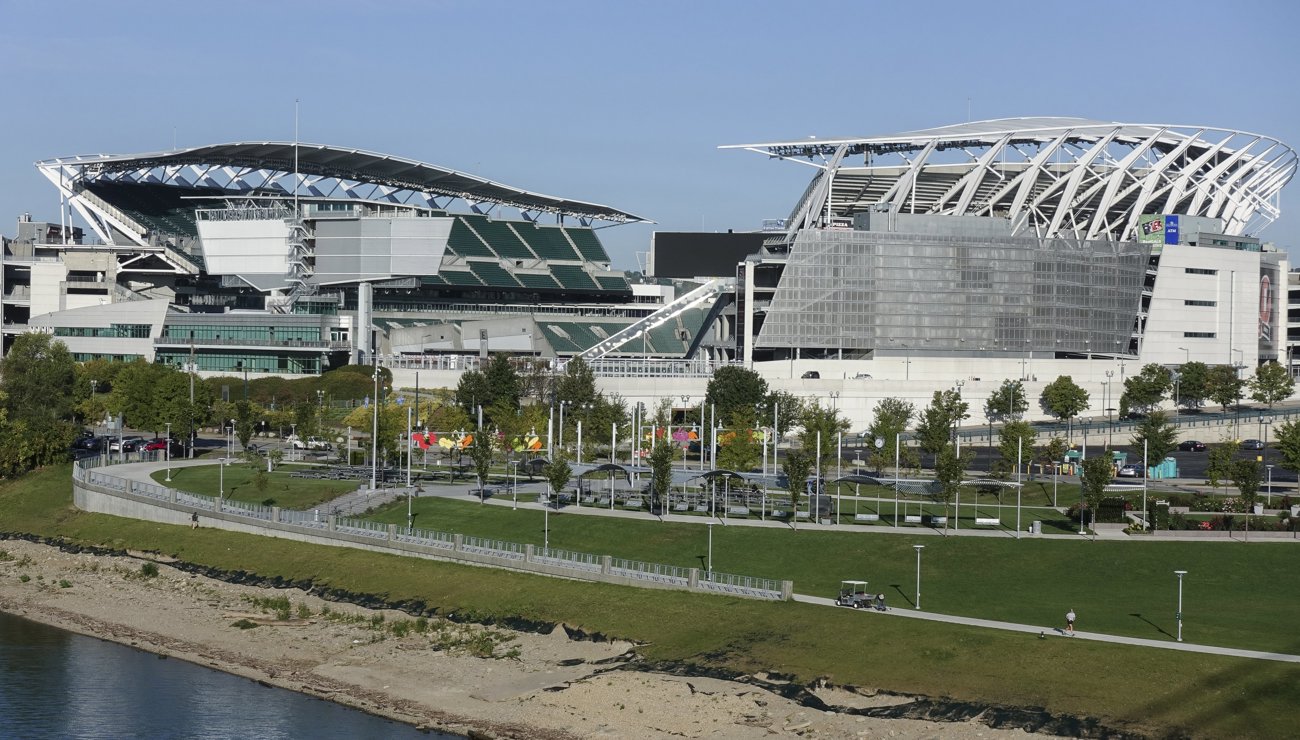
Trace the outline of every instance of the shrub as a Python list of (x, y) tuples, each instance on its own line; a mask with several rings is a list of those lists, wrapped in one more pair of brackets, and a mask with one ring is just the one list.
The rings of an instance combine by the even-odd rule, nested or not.
[(159, 574), (159, 570), (157, 565), (152, 562), (144, 562), (140, 568), (140, 575), (146, 578), (156, 578)]
[(58, 583), (58, 587), (65, 589), (72, 587), (72, 583), (65, 579), (61, 579)]
[(260, 626), (255, 623), (246, 619), (241, 619), (231, 624), (232, 626), (242, 630), (251, 629)]
[(25, 583), (29, 582), (31, 579), (29, 575), (25, 574), (21, 574), (19, 577), (20, 582)]

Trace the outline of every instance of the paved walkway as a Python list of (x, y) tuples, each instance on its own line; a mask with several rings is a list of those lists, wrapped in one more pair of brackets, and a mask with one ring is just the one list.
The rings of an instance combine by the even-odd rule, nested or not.
[[(1253, 659), (1300, 663), (1300, 655), (1248, 650), (1190, 643), (1120, 636), (1079, 631), (1073, 637), (1101, 642)], [(1037, 633), (1044, 637), (1065, 636), (1058, 628), (974, 618), (910, 609), (890, 608), (884, 615), (1027, 633)], [(709, 522), (705, 517), (675, 514), (658, 517), (644, 512), (571, 505), (563, 508), (565, 514), (702, 524)], [(360, 511), (406, 496), (407, 489), (385, 489), (373, 491), (364, 488), (335, 499), (328, 506), (364, 507)], [(891, 533), (915, 536), (946, 536), (944, 531), (923, 527), (891, 527), (848, 525), (823, 525), (804, 522), (799, 527), (823, 531), (846, 531), (866, 533)], [(477, 499), (477, 483), (416, 487), (416, 495), (466, 500)], [(132, 480), (154, 483), (150, 475), (163, 467), (162, 463), (146, 462), (114, 465), (111, 473)], [(513, 507), (542, 511), (543, 505), (535, 502), (513, 502), (511, 495), (514, 487), (501, 487), (494, 496), (479, 499), (484, 506)], [(791, 525), (784, 522), (747, 519), (712, 519), (723, 525), (789, 529)], [(946, 534), (956, 536), (1015, 537), (1015, 532), (978, 530), (949, 530)], [(794, 600), (801, 603), (838, 608), (833, 599), (795, 593)], [(547, 490), (544, 481), (520, 482), (517, 487), (519, 493), (540, 494)], [(174, 461), (171, 467), (178, 468), (217, 463), (214, 459)], [(1066, 535), (1033, 535), (1032, 538), (1082, 539), (1078, 534)], [(1148, 541), (1120, 535), (1123, 540)], [(1158, 541), (1175, 540), (1176, 536), (1162, 537)], [(871, 610), (860, 610), (865, 614), (880, 614)]]

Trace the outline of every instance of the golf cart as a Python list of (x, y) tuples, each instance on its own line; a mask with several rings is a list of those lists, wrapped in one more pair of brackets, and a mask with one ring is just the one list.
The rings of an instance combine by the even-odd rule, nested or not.
[(871, 608), (873, 596), (866, 591), (868, 582), (855, 580), (843, 580), (841, 584), (839, 596), (836, 600), (837, 605), (855, 608)]

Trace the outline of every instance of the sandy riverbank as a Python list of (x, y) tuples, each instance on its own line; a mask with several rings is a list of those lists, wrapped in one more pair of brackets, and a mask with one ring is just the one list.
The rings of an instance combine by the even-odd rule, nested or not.
[[(156, 577), (142, 576), (141, 567), (150, 559), (66, 553), (54, 547), (17, 540), (0, 541), (0, 610), (73, 631), (126, 644), (327, 699), (416, 725), (465, 734), (524, 738), (783, 737), (1003, 738), (1035, 736), (1024, 731), (993, 729), (979, 722), (948, 723), (858, 716), (809, 708), (754, 685), (708, 678), (688, 678), (619, 668), (635, 663), (633, 644), (574, 640), (559, 626), (549, 635), (453, 624), (444, 620), (417, 621), (402, 612), (374, 610), (328, 602), (304, 592), (239, 586), (192, 574), (158, 563)], [(829, 704), (855, 708), (906, 703), (907, 698), (828, 689), (818, 695)], [(289, 598), (287, 614), (269, 599)]]

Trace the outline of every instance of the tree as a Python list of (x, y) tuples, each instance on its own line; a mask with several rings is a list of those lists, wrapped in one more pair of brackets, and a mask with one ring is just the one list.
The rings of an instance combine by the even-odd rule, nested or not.
[(1249, 384), (1252, 399), (1268, 405), (1271, 410), (1276, 402), (1288, 398), (1293, 394), (1295, 385), (1294, 381), (1287, 369), (1275, 362), (1268, 362), (1258, 367)]
[(1210, 445), (1207, 455), (1207, 464), (1206, 475), (1211, 486), (1218, 487), (1221, 480), (1232, 478), (1232, 465), (1240, 446), (1239, 441), (1230, 440), (1214, 445)]
[(493, 460), (495, 448), (495, 435), (487, 430), (479, 428), (474, 434), (473, 438), (468, 447), (468, 451), (478, 479), (481, 494), (486, 493), (481, 489), (485, 487)]
[(648, 457), (649, 466), (651, 470), (652, 496), (651, 507), (653, 511), (657, 504), (660, 511), (665, 511), (667, 506), (667, 496), (670, 490), (672, 479), (672, 464), (677, 455), (679, 447), (666, 440), (657, 442), (653, 447)]
[(1029, 406), (1022, 380), (1013, 380), (1007, 379), (987, 399), (984, 408), (985, 417), (991, 422), (1001, 422), (1010, 419), (1018, 419), (1028, 410)]
[(1186, 409), (1195, 409), (1200, 407), (1209, 396), (1209, 368), (1205, 363), (1194, 361), (1183, 364), (1179, 370), (1177, 388), (1177, 397), (1178, 405)]
[(770, 421), (772, 409), (776, 409), (778, 426), (780, 430), (787, 431), (797, 425), (802, 415), (804, 405), (802, 399), (786, 391), (775, 391), (767, 395), (761, 406), (764, 410), (764, 423)]
[(1063, 421), (1073, 418), (1088, 407), (1089, 401), (1089, 395), (1086, 390), (1075, 384), (1070, 376), (1062, 375), (1044, 388), (1040, 397), (1040, 405), (1043, 410)]
[(757, 467), (762, 458), (762, 450), (760, 444), (761, 434), (748, 426), (743, 414), (737, 413), (733, 418), (728, 431), (719, 436), (718, 467), (726, 470), (747, 471)]
[(235, 432), (240, 444), (240, 449), (246, 449), (252, 436), (256, 419), (252, 405), (249, 401), (240, 400), (234, 404), (235, 410)]
[(807, 480), (813, 468), (813, 455), (802, 449), (793, 449), (788, 451), (782, 464), (782, 470), (786, 477), (786, 486), (791, 498), (791, 522), (797, 522), (798, 500), (805, 490), (807, 485)]
[(1003, 474), (1017, 464), (1032, 461), (1037, 433), (1029, 423), (1022, 421), (1016, 421), (1005, 424), (1000, 431), (998, 450), (1000, 459), (999, 472)]
[(755, 405), (763, 405), (768, 395), (768, 384), (756, 371), (734, 365), (726, 365), (716, 369), (706, 388), (705, 404), (716, 406), (717, 417), (721, 419), (730, 419), (738, 412), (744, 412), (752, 417)]
[(1246, 535), (1247, 541), (1249, 534), (1249, 521), (1258, 497), (1258, 491), (1261, 480), (1260, 468), (1255, 460), (1247, 459), (1233, 460), (1230, 468), (1232, 481), (1238, 489), (1246, 509), (1245, 519)]
[(547, 464), (543, 469), (543, 477), (547, 480), (552, 493), (559, 494), (568, 483), (572, 476), (572, 470), (568, 462), (568, 455), (561, 451), (554, 456), (554, 460)]
[(8, 353), (0, 364), (0, 390), (6, 395), (9, 420), (24, 421), (36, 426), (61, 422), (72, 416), (76, 375), (73, 360), (65, 345), (47, 333), (33, 332), (18, 335)]
[(1163, 461), (1166, 456), (1176, 448), (1178, 432), (1176, 427), (1168, 421), (1168, 415), (1162, 411), (1154, 411), (1136, 425), (1132, 439), (1132, 443), (1136, 451), (1142, 452), (1145, 444), (1147, 463)]
[(476, 417), (476, 406), (481, 405), (489, 405), (492, 394), (486, 375), (478, 370), (467, 370), (462, 373), (457, 385), (455, 393), (455, 402), (472, 418)]
[(936, 455), (948, 441), (952, 439), (953, 429), (962, 420), (968, 417), (968, 405), (957, 390), (935, 391), (931, 402), (921, 413), (920, 420), (916, 427), (917, 438), (921, 447), (925, 452)]
[[(162, 414), (162, 404), (158, 403), (156, 394), (163, 381), (164, 374), (175, 371), (163, 365), (137, 360), (126, 365), (119, 373), (113, 391), (109, 409), (122, 415), (124, 423), (135, 429), (157, 431), (165, 424)], [(228, 425), (231, 417), (222, 412), (222, 426)]]
[(804, 406), (804, 412), (800, 422), (802, 429), (800, 433), (800, 445), (803, 450), (813, 450), (813, 461), (817, 477), (819, 481), (824, 477), (824, 472), (829, 462), (835, 459), (838, 435), (849, 430), (849, 421), (840, 416), (836, 408), (821, 406), (820, 402), (814, 399), (812, 403)]
[(964, 479), (966, 470), (973, 456), (969, 449), (959, 455), (956, 451), (955, 446), (949, 443), (944, 445), (937, 455), (935, 465), (935, 473), (938, 490), (933, 497), (944, 505), (945, 525), (947, 531), (948, 508), (957, 494)]
[(1244, 382), (1239, 376), (1237, 369), (1228, 365), (1216, 365), (1209, 369), (1207, 381), (1207, 395), (1210, 400), (1221, 406), (1225, 414), (1230, 404), (1239, 402), (1244, 386)]
[[(911, 422), (914, 411), (914, 404), (895, 398), (886, 398), (876, 404), (873, 414), (873, 420), (867, 431), (867, 443), (872, 449), (869, 461), (876, 471), (880, 471), (887, 465), (892, 465), (896, 458), (896, 441)], [(881, 447), (877, 447), (874, 442), (878, 439), (882, 441)]]
[(581, 356), (575, 356), (566, 363), (564, 374), (557, 379), (555, 390), (555, 403), (565, 402), (572, 407), (580, 407), (594, 404), (598, 395), (596, 389), (594, 372), (586, 361)]
[[(1110, 483), (1113, 477), (1113, 469), (1108, 456), (1101, 455), (1088, 458), (1082, 462), (1081, 485), (1087, 507), (1091, 514), (1091, 521), (1096, 522), (1096, 512), (1099, 510), (1105, 487)], [(1084, 514), (1081, 510), (1080, 515), (1082, 524)]]
[(1160, 404), (1165, 398), (1172, 387), (1173, 379), (1172, 371), (1163, 366), (1155, 364), (1146, 364), (1137, 375), (1131, 376), (1124, 381), (1124, 390), (1120, 400), (1121, 408), (1146, 413)]
[(521, 384), (519, 376), (507, 355), (498, 353), (492, 357), (483, 376), (487, 387), (488, 399), (483, 406), (512, 413), (520, 408)]
[(1281, 456), (1281, 467), (1294, 472), (1300, 472), (1300, 421), (1289, 420), (1278, 425), (1275, 430), (1276, 434), (1274, 446)]

